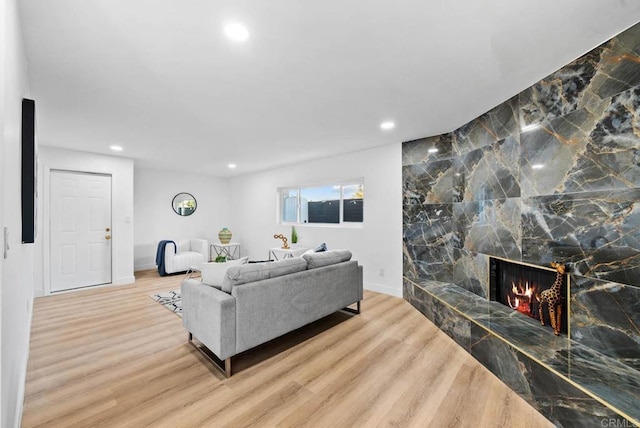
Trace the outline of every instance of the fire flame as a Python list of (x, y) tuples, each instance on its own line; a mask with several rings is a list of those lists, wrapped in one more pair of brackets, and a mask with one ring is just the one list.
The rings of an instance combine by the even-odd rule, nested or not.
[(528, 314), (531, 312), (531, 303), (534, 297), (539, 300), (535, 293), (535, 287), (526, 282), (523, 285), (512, 282), (511, 295), (507, 295), (507, 301), (509, 306), (513, 309)]

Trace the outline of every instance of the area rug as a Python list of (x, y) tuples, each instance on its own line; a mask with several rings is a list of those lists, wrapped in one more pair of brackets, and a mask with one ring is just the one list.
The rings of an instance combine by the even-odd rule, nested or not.
[(177, 315), (182, 317), (182, 313), (181, 290), (179, 289), (174, 290), (152, 295), (150, 297)]

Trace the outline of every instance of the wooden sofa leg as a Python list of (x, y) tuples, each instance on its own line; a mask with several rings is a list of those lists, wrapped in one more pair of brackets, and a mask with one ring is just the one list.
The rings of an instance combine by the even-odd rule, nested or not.
[(225, 371), (225, 375), (227, 378), (231, 377), (232, 373), (231, 364), (231, 357), (229, 357), (225, 359), (224, 363)]

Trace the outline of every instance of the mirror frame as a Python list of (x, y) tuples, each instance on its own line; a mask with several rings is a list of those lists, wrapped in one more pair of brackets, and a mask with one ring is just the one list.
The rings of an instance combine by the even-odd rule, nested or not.
[[(172, 201), (172, 208), (174, 212), (180, 216), (189, 216), (195, 212), (197, 208), (197, 203), (196, 198), (191, 194), (186, 192), (182, 192), (175, 195)], [(185, 201), (189, 201), (189, 200), (193, 201), (193, 209), (189, 209), (188, 212), (183, 211), (184, 209), (179, 207), (179, 204)]]

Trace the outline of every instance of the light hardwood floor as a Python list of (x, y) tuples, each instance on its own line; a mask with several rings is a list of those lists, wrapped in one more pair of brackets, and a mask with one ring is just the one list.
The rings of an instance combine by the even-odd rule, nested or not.
[(180, 318), (151, 299), (151, 294), (179, 288), (182, 276), (160, 277), (153, 271), (139, 272), (136, 284), (92, 289), (35, 299), (22, 427), (244, 427), (358, 427), (381, 426), (408, 427), (536, 427), (553, 426), (548, 421), (402, 299), (366, 291), (361, 314), (356, 316), (339, 312), (233, 359), (234, 375), (228, 380), (188, 343)]

